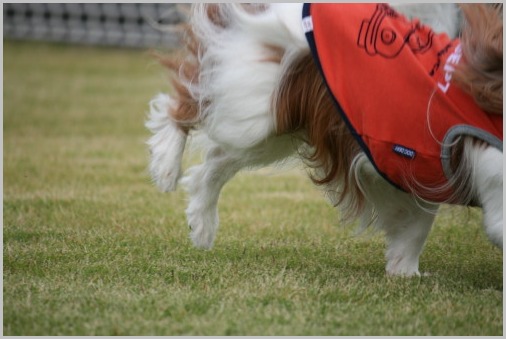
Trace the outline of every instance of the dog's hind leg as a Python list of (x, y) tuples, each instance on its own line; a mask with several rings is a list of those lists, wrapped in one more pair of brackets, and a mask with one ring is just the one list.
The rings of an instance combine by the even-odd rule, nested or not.
[(419, 259), (439, 206), (418, 201), (411, 195), (401, 191), (392, 186), (379, 176), (369, 161), (365, 159), (360, 166), (359, 181), (370, 208), (374, 209), (374, 225), (385, 232), (387, 245), (386, 256), (386, 271), (387, 275), (404, 276), (420, 275), (419, 268)]
[(503, 153), (499, 150), (493, 147), (484, 147), (474, 146), (471, 153), (473, 158), (472, 161), (474, 165), (473, 180), (478, 198), (483, 209), (484, 226), (488, 236), (493, 243), (502, 249), (503, 247)]
[(181, 179), (181, 183), (189, 193), (189, 202), (186, 211), (188, 224), (191, 229), (190, 236), (195, 246), (199, 248), (209, 249), (212, 247), (219, 224), (219, 216), (217, 206), (221, 190), (226, 183), (234, 177), (236, 173), (245, 168), (256, 168), (263, 167), (286, 158), (293, 154), (294, 143), (290, 136), (269, 137), (256, 146), (248, 149), (234, 149), (209, 142), (205, 158), (203, 163), (190, 168)]
[(217, 229), (219, 224), (219, 219), (217, 207), (219, 196), (222, 188), (243, 166), (239, 160), (232, 157), (219, 146), (215, 146), (208, 151), (205, 157), (204, 163), (190, 168), (180, 182), (187, 189), (189, 196), (189, 203), (186, 211), (188, 224), (191, 230), (190, 236), (195, 246), (199, 248), (209, 249), (212, 247)]

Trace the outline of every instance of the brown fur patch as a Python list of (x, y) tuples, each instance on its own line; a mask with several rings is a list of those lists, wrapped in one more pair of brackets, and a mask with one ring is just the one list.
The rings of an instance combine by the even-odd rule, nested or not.
[(167, 112), (173, 120), (177, 122), (180, 129), (187, 133), (191, 130), (198, 121), (199, 117), (199, 106), (197, 101), (193, 97), (185, 84), (186, 81), (196, 83), (198, 80), (200, 65), (198, 61), (198, 48), (199, 44), (189, 24), (181, 25), (180, 33), (183, 37), (184, 41), (183, 50), (179, 53), (173, 53), (165, 55), (158, 53), (154, 53), (155, 58), (170, 71), (170, 80), (173, 90), (172, 94), (178, 103), (177, 107), (171, 111)]
[(355, 195), (358, 205), (354, 207), (357, 211), (361, 209), (363, 202), (363, 197), (356, 183), (350, 180), (350, 170), (353, 160), (360, 150), (358, 145), (345, 124), (335, 106), (310, 53), (307, 53), (297, 59), (282, 80), (274, 104), (277, 110), (277, 134), (302, 132), (302, 139), (315, 149), (311, 154), (302, 154), (308, 161), (308, 165), (314, 168), (324, 169), (324, 176), (311, 175), (313, 182), (320, 185), (338, 181), (342, 184), (341, 188), (342, 194), (338, 204), (342, 202), (348, 193)]
[(266, 51), (270, 54), (264, 58), (259, 61), (266, 62), (271, 62), (275, 63), (280, 64), (285, 53), (285, 50), (281, 47), (269, 44), (265, 44), (264, 46)]

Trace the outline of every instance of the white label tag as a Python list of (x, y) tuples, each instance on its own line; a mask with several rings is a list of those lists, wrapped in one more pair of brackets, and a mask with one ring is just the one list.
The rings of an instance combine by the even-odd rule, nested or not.
[(302, 19), (302, 26), (304, 33), (307, 33), (313, 31), (313, 25), (312, 18), (311, 16), (307, 16)]

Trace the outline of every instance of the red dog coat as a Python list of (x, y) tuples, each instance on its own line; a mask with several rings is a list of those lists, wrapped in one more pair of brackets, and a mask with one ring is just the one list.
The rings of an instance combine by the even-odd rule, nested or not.
[(446, 34), (436, 34), (417, 20), (409, 21), (385, 4), (340, 4), (304, 4), (303, 26), (315, 60), (319, 66), (328, 88), (344, 120), (376, 169), (385, 179), (402, 190), (415, 193), (425, 199), (442, 202), (449, 198), (451, 192), (431, 193), (428, 188), (436, 188), (446, 183), (451, 171), (449, 163), (451, 145), (459, 135), (470, 135), (483, 140), (502, 150), (502, 115), (488, 114), (480, 109), (471, 97), (451, 83), (453, 71), (462, 58), (462, 53), (459, 40), (450, 40)]

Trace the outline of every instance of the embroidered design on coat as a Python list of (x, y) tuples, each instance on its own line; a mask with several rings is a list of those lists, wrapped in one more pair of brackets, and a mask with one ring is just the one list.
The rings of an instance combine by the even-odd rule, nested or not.
[[(409, 48), (414, 53), (423, 53), (427, 51), (431, 48), (434, 32), (426, 30), (425, 34), (416, 34), (420, 31), (421, 25), (419, 22), (407, 22), (395, 11), (386, 4), (378, 4), (370, 19), (364, 19), (361, 25), (357, 45), (365, 49), (368, 54), (373, 55), (377, 54), (387, 58), (394, 58), (401, 52), (404, 47)], [(399, 31), (391, 28), (385, 18), (392, 20), (398, 20), (406, 26), (402, 35), (398, 35)]]

